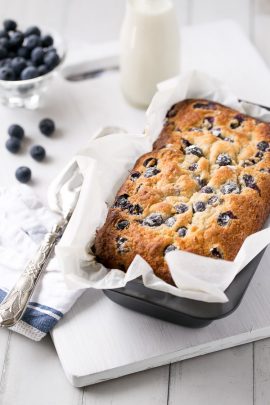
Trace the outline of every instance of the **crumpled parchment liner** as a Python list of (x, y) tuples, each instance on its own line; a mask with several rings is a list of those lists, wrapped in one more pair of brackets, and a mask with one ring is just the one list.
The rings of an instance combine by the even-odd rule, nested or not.
[(62, 210), (64, 205), (68, 207), (81, 184), (80, 196), (73, 216), (56, 250), (56, 255), (69, 288), (85, 288), (108, 289), (123, 287), (129, 281), (141, 276), (145, 285), (150, 288), (168, 292), (176, 296), (209, 302), (226, 302), (227, 298), (224, 292), (239, 271), (266, 246), (270, 243), (270, 233), (269, 220), (264, 230), (247, 237), (234, 262), (212, 259), (182, 251), (172, 251), (165, 256), (177, 288), (172, 286), (155, 276), (149, 264), (137, 254), (126, 273), (117, 269), (108, 270), (103, 266), (96, 263), (90, 249), (94, 241), (96, 231), (105, 221), (109, 205), (113, 202), (114, 196), (138, 157), (152, 149), (152, 144), (161, 131), (166, 113), (174, 103), (187, 98), (205, 98), (216, 101), (263, 120), (270, 121), (270, 114), (267, 110), (245, 103), (239, 103), (236, 96), (222, 83), (199, 72), (190, 72), (181, 76), (159, 84), (158, 89), (146, 114), (146, 126), (145, 134), (128, 134), (117, 128), (107, 128), (97, 133), (85, 149), (78, 153), (53, 182), (48, 193), (50, 207), (55, 210)]

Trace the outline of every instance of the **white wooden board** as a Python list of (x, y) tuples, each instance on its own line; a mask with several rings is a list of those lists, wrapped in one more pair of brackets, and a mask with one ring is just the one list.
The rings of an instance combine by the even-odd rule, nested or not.
[(207, 327), (200, 329), (194, 329), (186, 328), (165, 322), (125, 309), (110, 301), (102, 292), (90, 290), (86, 292), (54, 330), (52, 335), (57, 352), (63, 367), (71, 383), (76, 386), (83, 386), (169, 363), (193, 357), (264, 338), (270, 336), (270, 298), (269, 294), (270, 278), (269, 266), (270, 262), (270, 248), (264, 256), (260, 266), (242, 303), (235, 313), (225, 319), (214, 322)]

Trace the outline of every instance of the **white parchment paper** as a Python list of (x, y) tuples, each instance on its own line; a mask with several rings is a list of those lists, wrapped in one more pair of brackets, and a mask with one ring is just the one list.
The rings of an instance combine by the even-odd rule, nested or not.
[(107, 128), (97, 133), (84, 150), (79, 152), (53, 182), (48, 193), (50, 207), (57, 211), (67, 210), (75, 194), (81, 189), (77, 205), (71, 220), (56, 250), (56, 255), (68, 285), (72, 288), (88, 288), (107, 289), (123, 287), (129, 281), (141, 276), (145, 285), (150, 288), (168, 292), (174, 295), (209, 302), (226, 302), (227, 298), (224, 292), (241, 269), (266, 246), (270, 243), (270, 223), (266, 224), (265, 229), (248, 237), (245, 241), (234, 262), (213, 259), (200, 256), (183, 251), (172, 251), (165, 256), (176, 286), (171, 286), (155, 276), (151, 267), (143, 258), (137, 254), (126, 273), (117, 269), (109, 270), (95, 262), (94, 256), (89, 252), (94, 240), (97, 228), (104, 224), (109, 206), (114, 201), (114, 196), (138, 157), (152, 149), (152, 144), (161, 131), (166, 113), (174, 103), (187, 98), (205, 98), (216, 101), (263, 120), (270, 121), (270, 114), (267, 110), (245, 103), (239, 103), (236, 96), (222, 83), (199, 72), (190, 72), (181, 76), (159, 84), (158, 89), (146, 114), (146, 127), (145, 134), (128, 134), (117, 128)]

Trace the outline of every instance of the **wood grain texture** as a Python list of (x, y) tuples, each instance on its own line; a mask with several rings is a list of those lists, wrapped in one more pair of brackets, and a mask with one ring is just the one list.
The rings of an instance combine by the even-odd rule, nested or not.
[(115, 380), (88, 387), (84, 389), (84, 396), (83, 405), (146, 405), (163, 405), (167, 403), (168, 393), (168, 388), (169, 366), (165, 366), (156, 369), (134, 374)]
[[(58, 354), (69, 379), (76, 386), (82, 386), (87, 385), (169, 363), (178, 361), (264, 338), (269, 336), (270, 330), (270, 297), (268, 291), (270, 280), (269, 266), (270, 252), (270, 247), (265, 254), (240, 307), (227, 318), (214, 322), (206, 328), (194, 329), (184, 328), (133, 312), (115, 304), (106, 298), (101, 291), (87, 290), (66, 316), (55, 328), (52, 333)], [(86, 307), (92, 308), (87, 312)]]
[(267, 339), (254, 343), (254, 366), (253, 364), (254, 370), (254, 405), (266, 405), (270, 404), (270, 339)]
[(4, 386), (6, 368), (6, 364), (8, 357), (10, 346), (10, 340), (11, 334), (8, 330), (2, 329), (0, 331), (0, 397), (1, 399), (1, 394), (3, 390)]
[(80, 404), (82, 397), (82, 391), (71, 387), (64, 376), (53, 346), (50, 337), (46, 337), (41, 343), (35, 343), (21, 336), (14, 333), (10, 333), (10, 340), (7, 354), (5, 360), (5, 370), (2, 379), (0, 394), (0, 405), (9, 404), (24, 405), (26, 404), (33, 405), (37, 403), (40, 405), (57, 405), (61, 404), (70, 405)]
[(192, 405), (204, 404), (211, 405), (253, 405), (253, 372), (252, 368), (253, 362), (253, 357), (252, 344), (248, 344), (240, 347), (227, 350), (212, 354), (205, 357), (200, 357), (172, 365), (171, 370), (169, 399), (168, 404), (173, 405), (182, 403)]

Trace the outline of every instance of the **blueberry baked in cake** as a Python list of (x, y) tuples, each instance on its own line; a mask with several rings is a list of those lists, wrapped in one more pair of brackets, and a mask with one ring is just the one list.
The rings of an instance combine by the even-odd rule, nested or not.
[(137, 253), (141, 255), (151, 266), (157, 276), (169, 283), (174, 284), (165, 259), (166, 253), (177, 249), (218, 259), (234, 260), (243, 242), (247, 236), (261, 229), (270, 212), (270, 124), (255, 119), (215, 102), (205, 100), (189, 99), (176, 104), (168, 111), (162, 132), (154, 144), (152, 151), (140, 157), (135, 164), (128, 177), (118, 192), (113, 205), (109, 210), (105, 224), (97, 232), (94, 248), (97, 260), (108, 268), (116, 268), (126, 271)]

